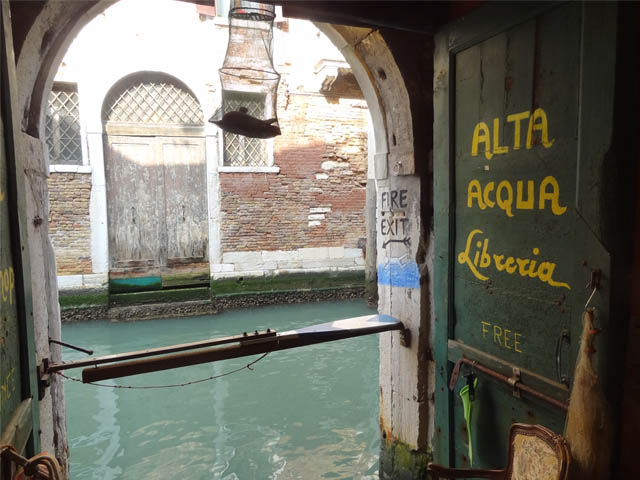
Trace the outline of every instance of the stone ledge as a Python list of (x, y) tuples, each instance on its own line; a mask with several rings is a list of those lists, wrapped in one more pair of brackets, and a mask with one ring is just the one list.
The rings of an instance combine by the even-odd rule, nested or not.
[(57, 275), (57, 281), (58, 287), (61, 291), (70, 290), (93, 289), (106, 288), (108, 281), (108, 274), (79, 274), (75, 275)]
[(94, 306), (63, 309), (61, 315), (63, 323), (69, 323), (87, 321), (107, 321), (116, 322), (146, 320), (165, 318), (216, 314), (226, 310), (272, 305), (356, 299), (362, 299), (364, 295), (364, 287), (348, 287), (346, 288), (330, 288), (306, 291), (284, 292), (268, 292), (245, 294), (233, 294), (221, 296), (211, 300), (192, 301), (172, 303), (160, 303), (118, 307)]
[(89, 174), (93, 171), (90, 165), (49, 165), (49, 173), (74, 173)]
[(280, 167), (276, 166), (266, 167), (244, 167), (222, 166), (218, 166), (218, 173), (261, 173), (278, 174), (280, 171)]

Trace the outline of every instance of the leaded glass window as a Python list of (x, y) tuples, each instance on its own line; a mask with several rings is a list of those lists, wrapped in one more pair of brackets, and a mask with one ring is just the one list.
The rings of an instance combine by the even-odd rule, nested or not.
[[(267, 159), (266, 140), (255, 138), (251, 138), (227, 132), (224, 132), (224, 166), (261, 167), (267, 165)], [(223, 102), (223, 114), (232, 111), (236, 111), (241, 107), (246, 108), (248, 114), (256, 118), (263, 118), (264, 114), (266, 95), (261, 93), (244, 92), (223, 90), (222, 94)]]
[(45, 134), (50, 164), (62, 164), (83, 165), (79, 113), (79, 102), (76, 84), (66, 83), (54, 83), (49, 97), (45, 125)]

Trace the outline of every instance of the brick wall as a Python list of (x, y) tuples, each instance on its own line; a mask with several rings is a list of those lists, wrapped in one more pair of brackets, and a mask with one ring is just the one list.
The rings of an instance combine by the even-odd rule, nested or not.
[(50, 214), (49, 223), (50, 237), (56, 254), (57, 270), (58, 275), (88, 274), (92, 272), (90, 237), (89, 205), (91, 189), (91, 175), (82, 173), (51, 173), (48, 181), (50, 204)]
[(282, 134), (274, 140), (274, 164), (280, 168), (280, 174), (234, 173), (221, 173), (221, 233), (222, 251), (293, 250), (301, 248), (340, 246), (355, 248), (359, 238), (365, 237), (365, 221), (364, 216), (367, 161), (367, 123), (368, 111), (364, 100), (353, 92), (352, 86), (343, 85), (341, 90), (351, 90), (348, 97), (290, 92), (284, 83), (279, 90), (278, 116)]

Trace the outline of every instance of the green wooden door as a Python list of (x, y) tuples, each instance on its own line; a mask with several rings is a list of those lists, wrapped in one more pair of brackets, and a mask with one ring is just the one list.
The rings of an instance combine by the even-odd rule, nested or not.
[[(524, 394), (517, 398), (509, 385), (477, 370), (478, 384), (471, 423), (474, 467), (505, 467), (508, 429), (512, 422), (542, 424), (562, 434), (567, 411), (557, 404), (567, 403), (585, 304), (591, 292), (586, 289), (591, 270), (597, 267), (607, 279), (610, 267), (608, 253), (591, 231), (589, 211), (600, 202), (596, 193), (590, 198), (585, 192), (585, 176), (594, 175), (603, 158), (583, 149), (599, 136), (607, 147), (608, 109), (588, 110), (593, 103), (584, 91), (597, 82), (603, 98), (613, 98), (614, 60), (598, 54), (615, 51), (615, 6), (588, 6), (572, 3), (562, 5), (488, 6), (441, 33), (437, 39), (435, 73), (435, 144), (436, 320), (437, 388), (436, 399), (436, 459), (442, 463), (469, 467), (467, 430), (458, 391), (465, 383), (462, 375), (451, 393), (448, 387), (454, 363), (463, 357), (510, 378), (519, 372), (521, 382), (554, 399), (555, 404)], [(597, 35), (605, 48), (590, 50), (586, 22), (603, 24)], [(586, 78), (596, 61), (604, 71)], [(599, 304), (600, 322), (607, 318), (608, 308)], [(463, 375), (472, 369), (462, 367)]]
[(17, 302), (15, 286), (15, 275), (10, 234), (9, 206), (6, 157), (5, 151), (4, 130), (0, 118), (0, 432), (4, 430), (12, 414), (20, 403), (22, 399), (20, 349), (20, 331), (17, 310)]
[[(1, 66), (0, 85), (0, 444), (11, 444), (19, 451), (30, 455), (39, 450), (39, 435), (33, 435), (39, 428), (33, 323), (30, 290), (30, 268), (24, 219), (25, 215), (24, 167), (16, 153), (16, 141), (19, 129), (15, 113), (16, 90), (15, 73), (9, 3), (3, 1), (1, 11), (1, 38), (0, 61)], [(0, 471), (1, 478), (10, 478), (10, 467), (3, 462)]]

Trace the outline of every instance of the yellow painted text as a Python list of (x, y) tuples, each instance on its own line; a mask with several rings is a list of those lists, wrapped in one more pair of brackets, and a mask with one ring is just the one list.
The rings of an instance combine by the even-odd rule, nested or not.
[[(507, 123), (512, 125), (514, 142), (512, 146), (513, 150), (519, 150), (522, 144), (521, 139), (523, 130), (522, 126), (522, 122), (528, 121), (526, 127), (525, 148), (530, 150), (537, 141), (546, 148), (550, 148), (554, 144), (554, 139), (549, 139), (548, 122), (547, 115), (543, 109), (539, 108), (532, 112), (526, 111), (508, 115), (506, 118)], [(502, 123), (500, 118), (493, 118), (493, 133), (485, 121), (477, 123), (474, 129), (472, 140), (471, 153), (472, 156), (477, 156), (482, 145), (486, 159), (489, 160), (495, 155), (506, 154), (509, 152), (509, 145), (501, 145), (500, 125)]]
[(15, 391), (15, 383), (12, 379), (15, 373), (15, 368), (11, 368), (5, 377), (1, 379), (3, 381), (0, 385), (0, 406), (10, 399)]
[(482, 185), (478, 179), (471, 180), (468, 185), (467, 196), (467, 207), (472, 209), (475, 205), (482, 210), (497, 207), (503, 210), (508, 217), (514, 217), (514, 210), (532, 210), (536, 208), (543, 210), (549, 208), (554, 215), (563, 215), (568, 207), (560, 205), (560, 188), (557, 180), (552, 176), (546, 176), (539, 184), (536, 189), (535, 180), (526, 181), (522, 180), (515, 181), (515, 189), (512, 181), (504, 180), (498, 183), (492, 181)]
[(482, 230), (474, 229), (469, 234), (466, 240), (465, 250), (458, 255), (458, 262), (467, 267), (476, 278), (482, 281), (488, 280), (489, 276), (480, 271), (493, 267), (496, 271), (511, 274), (518, 274), (522, 277), (536, 279), (553, 287), (572, 289), (568, 283), (556, 281), (553, 276), (556, 267), (555, 263), (545, 261), (539, 262), (536, 257), (541, 252), (536, 246), (532, 250), (533, 258), (521, 258), (493, 253), (489, 254), (489, 238), (476, 237), (483, 234)]
[(11, 267), (0, 270), (0, 292), (1, 298), (3, 303), (13, 304), (15, 287), (15, 277), (13, 268)]
[(521, 342), (522, 335), (516, 332), (498, 325), (485, 321), (481, 321), (481, 330), (483, 339), (492, 339), (494, 343), (505, 349), (514, 351), (522, 354), (521, 346), (522, 340)]

